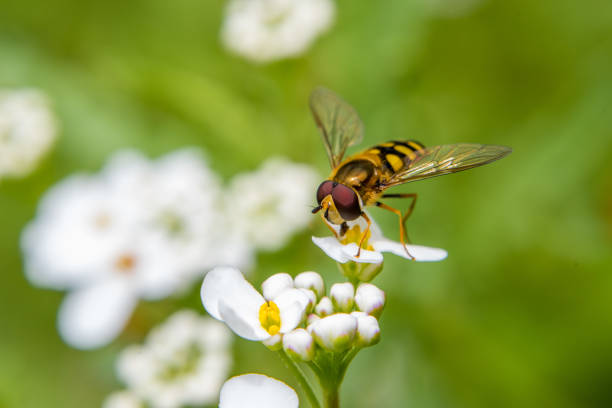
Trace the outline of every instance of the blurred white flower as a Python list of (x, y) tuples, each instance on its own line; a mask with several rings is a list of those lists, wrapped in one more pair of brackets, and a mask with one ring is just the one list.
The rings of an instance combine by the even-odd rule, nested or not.
[(112, 340), (123, 328), (139, 298), (160, 299), (182, 290), (216, 264), (243, 266), (250, 264), (251, 248), (226, 232), (227, 228), (219, 223), (220, 182), (207, 167), (200, 154), (192, 150), (182, 150), (152, 161), (133, 151), (120, 152), (113, 156), (106, 167), (97, 175), (78, 175), (70, 177), (52, 188), (41, 201), (36, 218), (24, 230), (22, 238), (26, 275), (33, 284), (70, 291), (59, 310), (58, 327), (64, 340), (72, 346), (85, 349), (101, 346)]
[(35, 168), (39, 160), (49, 149), (56, 138), (57, 130), (56, 121), (50, 109), (46, 96), (39, 91), (31, 89), (9, 90), (0, 89), (0, 178), (7, 176), (19, 177), (27, 175)]
[(298, 408), (299, 402), (298, 397), (295, 391), (284, 383), (273, 378), (258, 374), (246, 374), (231, 378), (223, 385), (220, 395), (219, 408)]
[(215, 403), (221, 386), (229, 371), (231, 360), (229, 348), (231, 334), (224, 325), (209, 318), (203, 317), (191, 310), (183, 310), (174, 314), (164, 323), (151, 331), (143, 346), (129, 346), (119, 356), (117, 367), (118, 375), (127, 386), (128, 390), (144, 401), (152, 408), (176, 408), (186, 405), (203, 405)]
[(138, 396), (133, 393), (129, 391), (121, 391), (110, 394), (104, 401), (101, 408), (143, 408), (143, 403)]
[(335, 5), (332, 0), (230, 0), (226, 10), (226, 14), (221, 31), (221, 38), (226, 47), (235, 53), (257, 62), (266, 62), (299, 55), (307, 49), (316, 37), (328, 29), (333, 22), (335, 11)]
[(311, 205), (313, 192), (316, 188), (318, 176), (312, 168), (306, 165), (292, 163), (282, 158), (273, 158), (268, 160), (256, 171), (238, 175), (231, 181), (225, 200), (225, 208), (233, 225), (233, 229), (239, 231), (257, 248), (268, 250), (277, 250), (285, 244), (293, 233), (305, 227), (312, 219), (309, 209)]
[[(285, 334), (296, 328), (303, 321), (310, 299), (299, 289), (289, 287), (281, 291), (274, 291), (274, 298), (265, 298), (247, 281), (238, 269), (226, 267), (217, 267), (209, 272), (204, 279), (201, 289), (201, 297), (204, 307), (211, 316), (226, 323), (237, 335), (249, 340), (262, 341), (268, 340), (279, 334)], [(272, 345), (276, 345), (280, 339), (276, 337)]]
[[(382, 252), (390, 252), (394, 254), (405, 258), (423, 262), (439, 261), (447, 258), (447, 253), (444, 249), (426, 247), (415, 245), (406, 245), (409, 255), (401, 243), (390, 240), (384, 237), (381, 230), (371, 217), (370, 236), (365, 240), (359, 257), (355, 257), (358, 251), (358, 243), (362, 234), (366, 227), (365, 221), (361, 217), (356, 220), (348, 223), (350, 227), (348, 231), (340, 241), (334, 237), (312, 237), (313, 242), (318, 246), (329, 256), (336, 261), (343, 264), (350, 261), (360, 263), (368, 263), (379, 264), (383, 262), (383, 257)], [(333, 228), (338, 228), (335, 225), (329, 224)]]

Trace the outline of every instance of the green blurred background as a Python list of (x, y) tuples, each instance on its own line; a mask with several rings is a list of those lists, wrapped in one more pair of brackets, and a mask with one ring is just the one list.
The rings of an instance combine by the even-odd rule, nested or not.
[[(62, 293), (31, 287), (23, 276), (18, 242), (21, 229), (32, 216), (43, 191), (75, 170), (98, 170), (110, 153), (122, 147), (136, 147), (154, 157), (183, 146), (201, 146), (209, 153), (212, 168), (227, 178), (276, 154), (314, 165), (324, 177), (330, 169), (307, 107), (308, 93), (321, 83), (339, 92), (358, 109), (367, 128), (364, 146), (391, 139), (414, 138), (428, 145), (461, 142), (506, 144), (515, 148), (512, 156), (481, 169), (401, 187), (396, 190), (419, 193), (419, 201), (408, 227), (415, 243), (447, 248), (449, 259), (435, 264), (415, 264), (388, 255), (384, 272), (375, 280), (388, 294), (380, 345), (361, 352), (350, 369), (341, 393), (344, 407), (612, 407), (612, 25), (612, 4), (609, 0), (571, 1), (486, 0), (453, 19), (440, 10), (460, 0), (400, 0), (383, 2), (338, 0), (336, 24), (302, 57), (259, 66), (229, 54), (218, 41), (224, 5), (221, 1), (167, 0), (86, 2), (74, 0), (5, 0), (0, 3), (0, 87), (39, 86), (50, 95), (62, 126), (59, 142), (37, 171), (26, 179), (0, 182), (0, 407), (96, 407), (109, 392), (123, 387), (114, 377), (114, 358), (125, 345), (141, 341), (149, 328), (182, 305), (202, 311), (197, 286), (187, 298), (141, 304), (126, 332), (111, 345), (97, 351), (77, 351), (61, 343), (54, 325)], [(259, 254), (255, 283), (275, 272), (320, 271), (330, 282), (342, 280), (333, 262), (310, 243), (310, 235), (327, 233), (316, 216), (311, 227), (280, 252)], [(262, 346), (236, 338), (234, 373), (263, 372), (296, 385), (275, 355)], [(372, 211), (390, 237), (397, 235), (395, 216)]]

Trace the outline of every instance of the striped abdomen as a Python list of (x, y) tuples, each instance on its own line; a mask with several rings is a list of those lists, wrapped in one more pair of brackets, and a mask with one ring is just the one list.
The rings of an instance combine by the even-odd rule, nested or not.
[(417, 152), (424, 149), (424, 145), (414, 140), (408, 140), (404, 141), (392, 141), (377, 145), (363, 152), (365, 154), (370, 154), (377, 155), (381, 162), (384, 169), (385, 170), (391, 173), (395, 173), (406, 166), (409, 163), (416, 158), (415, 152)]

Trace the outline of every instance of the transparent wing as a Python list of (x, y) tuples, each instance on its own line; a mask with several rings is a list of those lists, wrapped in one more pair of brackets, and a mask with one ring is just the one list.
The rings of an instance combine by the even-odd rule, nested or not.
[(345, 152), (348, 147), (361, 141), (363, 137), (364, 127), (362, 122), (354, 108), (329, 89), (322, 87), (317, 87), (312, 92), (310, 98), (310, 107), (317, 126), (321, 132), (330, 163), (331, 167), (334, 168), (341, 162)]
[(494, 145), (472, 144), (461, 143), (457, 144), (443, 145), (430, 147), (416, 153), (417, 157), (413, 161), (407, 160), (405, 167), (392, 176), (383, 186), (385, 188), (401, 184), (465, 170), (486, 164), (502, 158), (511, 153), (512, 149), (506, 146)]

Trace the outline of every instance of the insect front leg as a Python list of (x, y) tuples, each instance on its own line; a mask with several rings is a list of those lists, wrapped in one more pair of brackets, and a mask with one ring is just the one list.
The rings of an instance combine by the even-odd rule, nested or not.
[(370, 219), (365, 212), (362, 212), (360, 216), (364, 218), (367, 222), (367, 226), (362, 235), (359, 242), (358, 253), (357, 251), (356, 257), (359, 258), (363, 243), (369, 232), (371, 224), (371, 220)]

